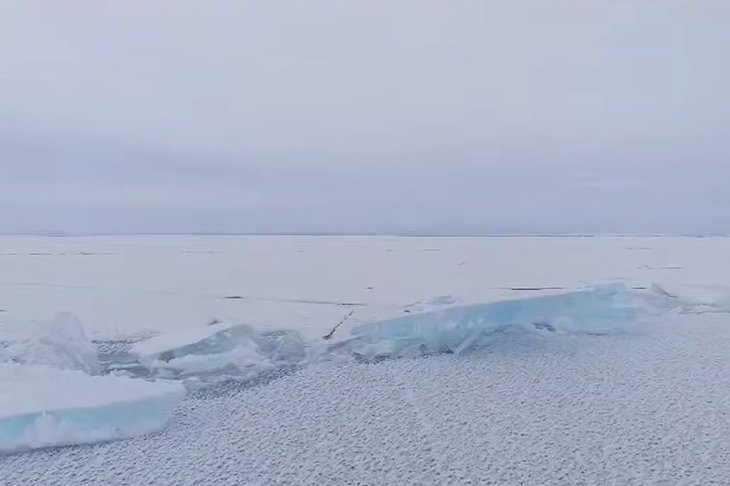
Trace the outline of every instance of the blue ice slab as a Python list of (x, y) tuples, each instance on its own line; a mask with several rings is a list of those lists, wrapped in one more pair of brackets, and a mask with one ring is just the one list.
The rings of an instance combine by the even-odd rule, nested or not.
[(518, 327), (568, 333), (606, 333), (626, 327), (636, 321), (639, 311), (630, 292), (622, 285), (601, 285), (568, 293), (450, 308), (427, 313), (411, 315), (378, 322), (362, 324), (353, 328), (346, 345), (353, 353), (371, 358), (409, 354), (417, 350), (417, 354), (440, 352), (460, 353), (469, 348), (485, 335), (504, 329)]
[(97, 442), (138, 436), (162, 429), (185, 394), (185, 389), (180, 383), (154, 382), (118, 376), (92, 376), (77, 370), (64, 370), (43, 365), (23, 365), (15, 363), (0, 365), (0, 384), (4, 393), (0, 396), (0, 454), (38, 448)]

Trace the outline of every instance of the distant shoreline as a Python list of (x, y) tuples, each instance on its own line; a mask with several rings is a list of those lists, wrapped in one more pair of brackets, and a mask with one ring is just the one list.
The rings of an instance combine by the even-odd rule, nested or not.
[(695, 234), (691, 233), (542, 233), (505, 233), (483, 234), (467, 233), (463, 234), (423, 233), (236, 233), (212, 232), (208, 233), (186, 232), (115, 232), (81, 233), (49, 232), (39, 232), (35, 233), (0, 233), (0, 237), (37, 237), (60, 238), (89, 237), (103, 237), (116, 236), (123, 237), (146, 236), (195, 236), (204, 237), (208, 236), (223, 237), (392, 237), (415, 238), (640, 238), (665, 238), (669, 237), (694, 238), (728, 238), (730, 234), (720, 233)]

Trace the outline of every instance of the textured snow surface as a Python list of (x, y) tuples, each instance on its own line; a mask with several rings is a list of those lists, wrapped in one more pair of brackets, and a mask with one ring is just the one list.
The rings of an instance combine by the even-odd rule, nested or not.
[(2, 389), (0, 396), (0, 451), (6, 452), (34, 448), (108, 440), (135, 436), (161, 429), (169, 418), (174, 408), (184, 396), (184, 387), (178, 383), (155, 382), (112, 376), (91, 376), (81, 371), (60, 369), (42, 365), (25, 365), (13, 363), (0, 364), (0, 382)]
[[(108, 373), (111, 360), (130, 359), (124, 372), (135, 373), (134, 343), (157, 335), (140, 354), (176, 377), (241, 370), (229, 365), (254, 355), (273, 365), (265, 374), (244, 366), (246, 382), (211, 383), (188, 394), (160, 433), (124, 440), (0, 456), (0, 485), (191, 485), (195, 484), (316, 485), (538, 484), (543, 485), (726, 485), (730, 472), (730, 299), (730, 274), (726, 265), (730, 238), (488, 238), (112, 237), (106, 238), (0, 238), (0, 349), (27, 337), (35, 321), (68, 309), (78, 314), (100, 352), (102, 373)], [(412, 324), (434, 312), (452, 319), (469, 307), (499, 308), (500, 301), (565, 295), (590, 283), (622, 284), (646, 302), (649, 318), (622, 328), (613, 320), (599, 332), (576, 329), (560, 318), (486, 331), (488, 346), (454, 346), (464, 352), (365, 363), (351, 359), (317, 362), (301, 369), (277, 366), (298, 352), (306, 361), (312, 342), (325, 349), (363, 339), (365, 343), (402, 342), (377, 322), (392, 321), (412, 337), (434, 336), (430, 328)], [(252, 327), (234, 340), (210, 322), (232, 329), (243, 321)]]
[(447, 355), (370, 364), (318, 365), (257, 387), (223, 390), (187, 397), (163, 433), (131, 440), (8, 456), (0, 459), (0, 484), (47, 485), (88, 484), (121, 485), (155, 484), (170, 485), (216, 484), (301, 485), (542, 484), (548, 485), (601, 484), (624, 485), (670, 484), (674, 485), (725, 484), (730, 472), (730, 365), (727, 357), (730, 325), (716, 316), (690, 316), (646, 325), (641, 334), (602, 336), (508, 333), (490, 346), (462, 355)]

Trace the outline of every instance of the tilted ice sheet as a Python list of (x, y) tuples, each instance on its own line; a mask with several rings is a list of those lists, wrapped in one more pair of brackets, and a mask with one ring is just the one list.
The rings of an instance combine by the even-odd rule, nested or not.
[(246, 338), (253, 334), (253, 330), (248, 326), (231, 322), (217, 322), (207, 326), (193, 327), (176, 332), (163, 334), (134, 344), (131, 350), (142, 362), (149, 362), (160, 359), (167, 360), (191, 354), (206, 354), (230, 350), (235, 340)]
[(651, 288), (652, 295), (648, 296), (656, 307), (666, 310), (677, 310), (686, 314), (721, 313), (730, 313), (730, 288), (719, 285), (697, 284), (667, 284), (652, 283)]
[(32, 324), (26, 327), (26, 335), (18, 340), (11, 343), (5, 348), (0, 350), (0, 361), (9, 361), (22, 364), (41, 364), (63, 369), (76, 369), (91, 374), (97, 374), (100, 370), (96, 347), (87, 335), (81, 322), (74, 314), (66, 313), (59, 313), (52, 321)]
[(131, 347), (131, 353), (151, 376), (179, 379), (195, 378), (204, 382), (217, 382), (229, 379), (244, 380), (251, 379), (266, 371), (283, 367), (301, 365), (309, 358), (308, 347), (297, 333), (290, 331), (267, 332), (261, 333), (244, 324), (217, 322), (209, 325), (190, 329), (177, 333), (163, 334), (135, 344)]
[(639, 312), (633, 295), (622, 285), (604, 285), (568, 293), (523, 299), (518, 299), (468, 306), (446, 308), (442, 310), (360, 325), (351, 329), (352, 337), (333, 346), (333, 350), (342, 349), (365, 358), (374, 358), (447, 352), (461, 353), (492, 333), (514, 328), (521, 329), (598, 334), (621, 330), (635, 322)]
[(26, 449), (102, 441), (137, 436), (161, 429), (169, 419), (174, 409), (184, 396), (185, 390), (181, 384), (169, 382), (154, 382), (117, 376), (92, 376), (77, 370), (63, 370), (43, 365), (24, 365), (13, 363), (0, 364), (0, 382), (2, 389), (0, 396), (0, 452), (9, 452)]

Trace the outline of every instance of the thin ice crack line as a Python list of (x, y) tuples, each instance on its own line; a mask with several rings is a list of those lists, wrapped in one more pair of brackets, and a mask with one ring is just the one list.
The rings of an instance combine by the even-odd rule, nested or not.
[(439, 435), (433, 422), (424, 412), (412, 390), (408, 383), (408, 379), (396, 368), (397, 364), (389, 367), (389, 373), (392, 381), (395, 386), (401, 393), (401, 400), (412, 409), (416, 419), (425, 439), (430, 447), (430, 454), (432, 459), (440, 471), (446, 471), (447, 467), (445, 459), (447, 450), (442, 440)]
[(269, 302), (316, 305), (351, 306), (364, 306), (369, 305), (364, 302), (348, 301), (305, 299), (246, 296), (223, 296), (219, 295), (171, 290), (149, 289), (114, 288), (110, 287), (34, 282), (0, 282), (0, 285), (5, 286), (37, 287), (44, 288), (55, 288), (73, 290), (88, 290), (108, 292), (134, 293), (141, 294), (181, 296), (191, 297), (251, 301), (252, 302)]

